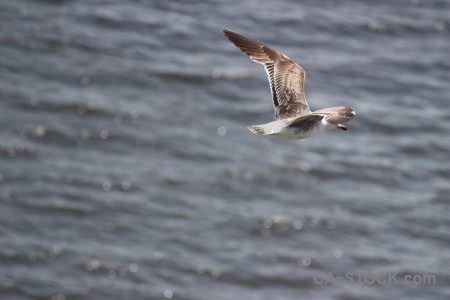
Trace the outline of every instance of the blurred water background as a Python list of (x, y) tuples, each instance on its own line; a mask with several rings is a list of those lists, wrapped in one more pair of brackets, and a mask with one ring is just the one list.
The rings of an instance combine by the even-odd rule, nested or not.
[[(345, 0), (215, 1), (114, 1), (110, 0), (54, 1), (0, 0), (0, 299), (33, 299), (450, 299), (450, 107), (450, 0), (392, 0), (368, 1)], [(306, 69), (306, 94), (312, 109), (346, 105), (358, 112), (347, 132), (335, 131), (300, 142), (252, 135), (245, 126), (274, 120), (266, 73), (224, 38), (220, 30), (226, 27), (249, 36), (287, 55)], [(314, 281), (315, 274), (342, 276), (347, 272), (396, 272), (400, 275), (435, 274), (436, 284), (352, 284), (342, 279), (322, 285)]]

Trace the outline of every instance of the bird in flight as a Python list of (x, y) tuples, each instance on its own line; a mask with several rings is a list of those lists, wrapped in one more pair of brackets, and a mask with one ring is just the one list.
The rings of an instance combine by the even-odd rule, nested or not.
[(267, 124), (248, 126), (247, 128), (256, 135), (272, 135), (290, 139), (305, 139), (335, 129), (347, 130), (347, 127), (342, 124), (349, 121), (356, 115), (355, 111), (348, 107), (343, 106), (327, 108), (315, 111), (311, 111), (306, 100), (304, 92), (304, 86), (305, 72), (303, 68), (286, 56), (268, 47), (249, 38), (228, 29), (224, 29), (223, 33), (232, 43), (247, 55), (254, 61), (263, 65), (267, 73), (270, 85), (275, 113), (276, 120)]

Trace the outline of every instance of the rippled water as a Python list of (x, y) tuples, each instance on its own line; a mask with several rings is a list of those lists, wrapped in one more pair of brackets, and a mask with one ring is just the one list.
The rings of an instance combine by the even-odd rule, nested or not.
[[(450, 293), (450, 205), (450, 103), (450, 2), (441, 0), (343, 1), (149, 1), (1, 1), (0, 6), (0, 299), (395, 299), (449, 299)], [(343, 105), (351, 106), (357, 113), (347, 132), (335, 131), (306, 140), (294, 141), (252, 135), (245, 126), (272, 121), (273, 113), (265, 71), (252, 62), (221, 35), (224, 27), (246, 34), (288, 55), (307, 69), (306, 94), (312, 109)], [(331, 273), (338, 278), (349, 272), (396, 272), (400, 275), (434, 274), (436, 284), (352, 284), (340, 278), (325, 285), (313, 280)]]

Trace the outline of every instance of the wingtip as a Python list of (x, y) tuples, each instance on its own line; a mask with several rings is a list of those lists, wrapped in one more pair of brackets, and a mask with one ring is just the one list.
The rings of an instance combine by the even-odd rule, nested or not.
[(226, 28), (225, 27), (222, 31), (225, 36), (227, 37), (234, 32)]

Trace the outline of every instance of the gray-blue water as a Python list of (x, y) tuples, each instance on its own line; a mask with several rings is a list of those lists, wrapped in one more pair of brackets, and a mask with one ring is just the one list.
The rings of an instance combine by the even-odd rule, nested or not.
[[(49, 1), (0, 0), (0, 299), (195, 299), (450, 299), (450, 0), (322, 1), (155, 1)], [(306, 69), (306, 95), (312, 109), (346, 105), (358, 112), (356, 118), (348, 124), (349, 131), (335, 131), (300, 142), (252, 135), (245, 126), (273, 121), (273, 111), (266, 73), (224, 38), (221, 31), (225, 27), (249, 36), (289, 56)], [(398, 282), (384, 282), (383, 272), (397, 273)], [(414, 284), (401, 284), (406, 275), (416, 276)], [(354, 283), (344, 278), (348, 271), (353, 273)], [(436, 282), (427, 284), (425, 275), (434, 276)], [(381, 283), (370, 284), (374, 276), (380, 276)], [(323, 284), (329, 274), (339, 278)], [(356, 272), (367, 275), (361, 283)]]

